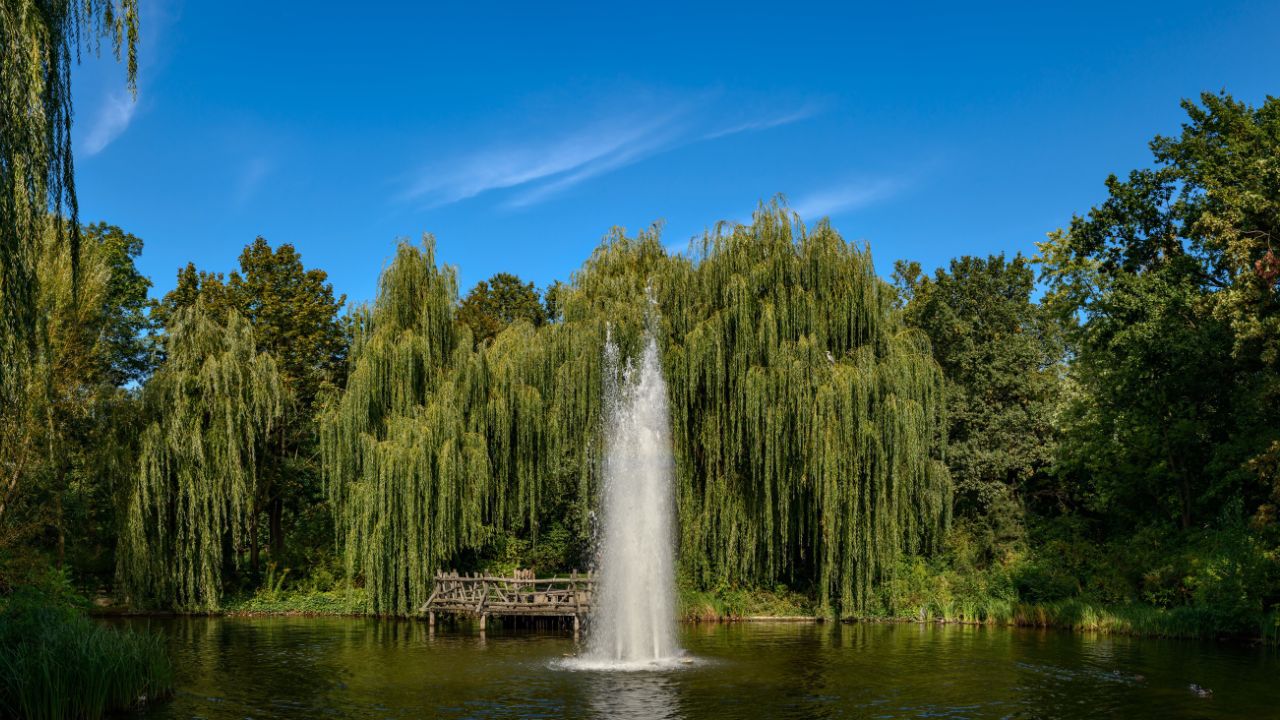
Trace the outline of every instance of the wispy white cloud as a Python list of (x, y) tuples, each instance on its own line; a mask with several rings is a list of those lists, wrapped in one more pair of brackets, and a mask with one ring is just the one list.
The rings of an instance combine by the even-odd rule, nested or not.
[(233, 193), (233, 204), (237, 209), (242, 208), (251, 201), (264, 180), (274, 167), (271, 161), (262, 157), (255, 157), (250, 159), (241, 171)]
[(534, 206), (576, 185), (681, 146), (786, 125), (811, 117), (817, 112), (816, 106), (806, 106), (790, 112), (735, 120), (731, 123), (712, 117), (704, 102), (673, 103), (663, 112), (653, 111), (614, 113), (552, 137), (520, 144), (500, 144), (429, 166), (418, 172), (398, 198), (403, 201), (418, 201), (433, 206), (447, 205), (495, 190), (511, 189), (518, 191), (503, 203), (508, 209)]
[(902, 190), (902, 184), (899, 180), (881, 179), (872, 181), (854, 181), (830, 187), (804, 195), (790, 205), (791, 209), (806, 222), (814, 222), (822, 218), (851, 210), (859, 209), (890, 198)]
[(83, 149), (88, 156), (96, 155), (104, 149), (127, 129), (135, 114), (137, 106), (134, 97), (126, 88), (110, 93), (104, 98), (91, 127), (84, 140)]
[(542, 142), (488, 147), (445, 164), (437, 165), (423, 171), (415, 183), (401, 195), (403, 199), (427, 199), (434, 205), (447, 204), (467, 199), (491, 190), (519, 187), (551, 178), (566, 187), (600, 172), (600, 168), (620, 165), (652, 148), (678, 124), (681, 113), (674, 112), (652, 119), (629, 117), (609, 118)]
[(684, 127), (672, 120), (662, 123), (629, 142), (619, 144), (613, 151), (576, 166), (569, 170), (541, 183), (536, 183), (527, 190), (513, 197), (506, 205), (513, 208), (527, 207), (538, 204), (563, 191), (587, 180), (613, 171), (637, 162), (671, 147), (679, 142)]
[(145, 43), (139, 52), (139, 66), (137, 76), (137, 97), (126, 88), (123, 68), (113, 55), (105, 52), (82, 65), (77, 65), (77, 88), (82, 81), (87, 83), (88, 90), (86, 110), (84, 117), (93, 117), (76, 150), (85, 157), (92, 157), (100, 153), (126, 132), (137, 116), (141, 99), (152, 87), (152, 79), (161, 72), (170, 51), (169, 30), (177, 21), (181, 11), (182, 0), (142, 0), (139, 15), (145, 22)]
[(763, 116), (733, 125), (714, 130), (704, 136), (703, 140), (710, 140), (747, 132), (759, 131), (782, 126), (808, 119), (818, 114), (821, 109), (819, 105), (811, 103), (803, 106), (795, 110), (772, 116)]

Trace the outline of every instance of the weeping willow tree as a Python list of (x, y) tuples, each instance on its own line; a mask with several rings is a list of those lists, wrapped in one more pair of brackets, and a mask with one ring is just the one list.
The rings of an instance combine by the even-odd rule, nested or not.
[(655, 229), (632, 237), (613, 233), (559, 292), (563, 320), (537, 329), (519, 322), (476, 350), (454, 313), (458, 298), (453, 270), (436, 267), (432, 247), (401, 246), (372, 307), (359, 311), (347, 390), (322, 421), (326, 480), (349, 572), (364, 576), (373, 613), (410, 613), (426, 599), (433, 570), (480, 546), (496, 531), (537, 532), (542, 508), (567, 494), (576, 513), (589, 513), (598, 486), (603, 347), (607, 327), (625, 355), (638, 352), (649, 315), (656, 312), (673, 416), (682, 569), (699, 584), (789, 582), (814, 586), (824, 608), (848, 615), (864, 609), (875, 583), (891, 572), (898, 554), (932, 549), (949, 521), (950, 481), (941, 460), (944, 438), (942, 377), (921, 334), (904, 328), (892, 307), (892, 291), (875, 275), (869, 253), (849, 245), (825, 223), (808, 233), (789, 211), (777, 204), (760, 209), (751, 225), (722, 227), (704, 237), (693, 258), (667, 255)]
[(79, 232), (72, 157), (71, 134), (72, 116), (71, 67), (83, 44), (92, 43), (94, 47), (104, 37), (118, 57), (123, 46), (127, 51), (127, 80), (133, 90), (137, 64), (137, 0), (0, 0), (0, 311), (1, 334), (7, 343), (29, 337), (34, 326), (35, 262), (44, 225), (51, 209), (56, 216), (66, 209), (73, 262), (78, 254)]
[(457, 287), (454, 270), (436, 266), (432, 240), (420, 248), (404, 243), (382, 277), (376, 302), (357, 311), (346, 391), (323, 417), (321, 443), (327, 488), (348, 572), (366, 578), (370, 612), (405, 614), (424, 603), (434, 569), (464, 550), (482, 547), (498, 530), (519, 529), (536, 535), (543, 495), (552, 488), (586, 498), (583, 489), (552, 484), (577, 478), (585, 484), (593, 474), (582, 445), (594, 423), (595, 398), (590, 389), (598, 383), (598, 362), (583, 362), (597, 342), (550, 328), (539, 332), (527, 323), (516, 323), (490, 344), (475, 349), (466, 326), (456, 321)]
[(79, 232), (72, 157), (72, 119), (71, 64), (84, 44), (96, 48), (103, 39), (118, 56), (123, 48), (128, 55), (127, 80), (132, 89), (136, 72), (137, 0), (0, 0), (0, 439), (0, 517), (0, 541), (5, 534), (6, 512), (33, 480), (33, 468), (41, 463), (37, 428), (50, 404), (43, 366), (51, 361), (41, 309), (37, 269), (46, 232), (56, 233), (59, 246), (69, 237), (72, 280), (79, 274)]
[(127, 509), (118, 550), (118, 577), (136, 603), (156, 602), (184, 610), (217, 609), (220, 600), (224, 570), (235, 566), (248, 543), (247, 528), (256, 490), (259, 447), (283, 412), (283, 387), (272, 357), (257, 350), (250, 324), (232, 311), (221, 324), (197, 306), (179, 313), (166, 338), (167, 360), (144, 387), (143, 402), (152, 418), (141, 434), (135, 477), (127, 500)]
[(945, 432), (942, 376), (921, 333), (904, 328), (892, 308), (892, 291), (875, 274), (869, 253), (848, 244), (825, 222), (808, 234), (788, 211), (776, 206), (758, 211), (751, 226), (737, 226), (705, 237), (694, 263), (675, 263), (659, 287), (666, 335), (665, 365), (671, 390), (683, 567), (702, 583), (733, 582), (815, 581), (820, 606), (846, 614), (866, 609), (873, 584), (891, 572), (899, 553), (929, 551), (941, 537), (949, 518), (951, 484), (942, 461)]

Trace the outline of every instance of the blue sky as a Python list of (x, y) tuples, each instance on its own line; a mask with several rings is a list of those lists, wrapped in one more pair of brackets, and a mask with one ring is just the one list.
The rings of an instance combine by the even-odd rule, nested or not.
[(123, 70), (107, 60), (88, 59), (76, 72), (76, 167), (82, 219), (115, 223), (145, 240), (140, 266), (164, 293), (184, 263), (226, 272), (253, 237), (292, 243), (351, 300), (369, 299), (396, 240), (434, 233), (440, 259), (459, 268), (462, 289), (498, 271), (512, 271), (540, 285), (570, 276), (613, 225), (635, 230), (661, 220), (666, 244), (678, 249), (719, 220), (746, 220), (758, 202), (782, 192), (807, 222), (828, 215), (847, 239), (869, 242), (882, 274), (899, 258), (917, 259), (930, 269), (959, 254), (1034, 252), (1034, 242), (1102, 198), (1104, 177), (1150, 163), (1146, 142), (1180, 127), (1179, 99), (1222, 89), (1255, 104), (1280, 91), (1280, 2), (832, 4), (587, 4), (548, 9), (541, 3), (411, 3), (364, 13), (353, 3), (203, 3), (142, 0), (141, 64), (136, 104), (123, 89)]

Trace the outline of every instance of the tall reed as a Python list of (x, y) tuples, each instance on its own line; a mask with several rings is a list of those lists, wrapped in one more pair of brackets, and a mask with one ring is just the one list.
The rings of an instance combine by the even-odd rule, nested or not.
[(99, 719), (110, 711), (130, 708), (171, 694), (173, 683), (172, 667), (162, 638), (158, 635), (111, 628), (96, 623), (75, 610), (34, 595), (10, 597), (0, 609), (0, 718), (22, 718), (26, 720)]

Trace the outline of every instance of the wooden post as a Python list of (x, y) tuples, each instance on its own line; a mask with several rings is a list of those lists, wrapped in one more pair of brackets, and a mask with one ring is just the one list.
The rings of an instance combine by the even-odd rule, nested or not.
[(434, 611), (430, 611), (428, 614), (428, 621), (430, 629), (436, 627), (436, 617)]
[(487, 613), (482, 613), (480, 616), (479, 626), (479, 630), (483, 633), (486, 629), (487, 619)]
[(573, 617), (573, 634), (575, 641), (578, 640), (580, 632), (580, 620), (579, 615), (575, 614)]

